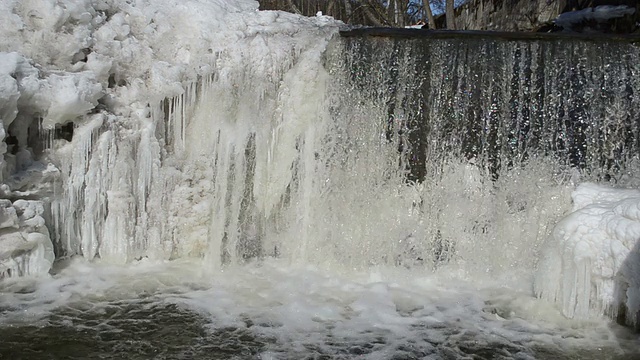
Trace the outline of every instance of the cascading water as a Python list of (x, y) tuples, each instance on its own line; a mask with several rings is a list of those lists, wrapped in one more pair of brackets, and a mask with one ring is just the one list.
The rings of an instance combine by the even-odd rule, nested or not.
[[(563, 275), (575, 270), (548, 251), (564, 244), (550, 237), (557, 222), (570, 210), (571, 194), (578, 182), (595, 181), (637, 186), (639, 86), (638, 47), (626, 42), (585, 42), (572, 39), (518, 40), (435, 35), (430, 38), (338, 37), (338, 24), (324, 17), (308, 19), (277, 12), (256, 12), (252, 1), (179, 4), (164, 0), (153, 6), (143, 2), (66, 6), (57, 22), (25, 22), (24, 38), (23, 54), (67, 71), (59, 82), (80, 94), (69, 101), (34, 101), (40, 94), (31, 83), (55, 87), (54, 76), (18, 61), (9, 74), (21, 99), (7, 136), (16, 136), (20, 152), (38, 145), (25, 139), (36, 124), (51, 128), (43, 156), (35, 159), (4, 154), (8, 170), (52, 163), (35, 172), (53, 186), (31, 192), (9, 186), (10, 196), (38, 198), (43, 202), (6, 204), (6, 214), (16, 213), (10, 226), (34, 239), (19, 254), (21, 261), (45, 258), (28, 269), (3, 273), (0, 313), (12, 333), (0, 325), (0, 336), (7, 341), (0, 354), (14, 355), (32, 336), (50, 344), (54, 355), (77, 356), (76, 347), (56, 351), (52, 333), (60, 329), (95, 349), (96, 356), (109, 353), (117, 357), (136, 355), (295, 358), (306, 356), (393, 358), (453, 358), (472, 355), (523, 359), (565, 355), (600, 358), (597, 348), (611, 350), (606, 356), (626, 356), (638, 339), (614, 336), (622, 331), (599, 318), (568, 321), (551, 304), (533, 297), (533, 287), (545, 299), (560, 303), (566, 316), (579, 317), (589, 312), (571, 305), (574, 298), (591, 298), (584, 284), (562, 293)], [(73, 25), (92, 40), (65, 54), (33, 52), (31, 37), (48, 26), (65, 35)], [(50, 233), (60, 265), (52, 277), (12, 278), (48, 271)], [(61, 124), (74, 120), (72, 140), (55, 135)], [(164, 328), (156, 340), (121, 337)], [(6, 170), (10, 185), (30, 177)], [(32, 3), (13, 8), (19, 19)], [(5, 250), (2, 264), (18, 259)], [(625, 306), (633, 312), (633, 296)], [(182, 333), (180, 324), (194, 324)]]
[[(492, 272), (496, 275), (531, 274), (541, 256), (545, 259), (539, 266), (536, 292), (549, 300), (561, 303), (565, 314), (571, 317), (611, 311), (614, 315), (618, 306), (634, 307), (626, 323), (635, 325), (636, 300), (635, 285), (626, 284), (634, 271), (611, 263), (632, 255), (636, 216), (629, 211), (613, 211), (627, 218), (627, 233), (610, 225), (587, 244), (579, 245), (581, 232), (565, 236), (565, 228), (586, 227), (593, 233), (598, 231), (593, 218), (566, 220), (562, 228), (556, 229), (543, 256), (542, 249), (552, 228), (567, 210), (568, 189), (579, 182), (605, 182), (621, 187), (637, 186), (637, 167), (640, 139), (637, 127), (639, 116), (638, 48), (634, 43), (595, 38), (588, 41), (566, 38), (513, 37), (509, 40), (499, 36), (480, 38), (443, 33), (411, 39), (361, 36), (354, 36), (348, 32), (344, 50), (354, 85), (386, 105), (387, 139), (398, 146), (406, 161), (400, 166), (407, 171), (409, 179), (421, 181), (421, 207), (434, 210), (420, 211), (421, 230), (427, 234), (418, 244), (432, 244), (431, 256), (441, 256), (440, 249), (445, 245), (460, 261), (454, 266), (472, 273)], [(582, 188), (575, 196), (602, 198), (615, 202), (633, 196), (623, 192), (618, 196), (597, 188)], [(610, 242), (624, 251), (592, 250)], [(572, 265), (572, 261), (598, 264), (603, 257), (606, 265)], [(579, 210), (591, 202), (583, 200), (573, 210)], [(624, 282), (622, 293), (614, 294), (619, 282)], [(609, 207), (605, 207), (595, 217), (605, 217)], [(449, 176), (462, 166), (464, 172)], [(611, 221), (621, 223), (613, 214)], [(599, 191), (606, 195), (593, 195)]]

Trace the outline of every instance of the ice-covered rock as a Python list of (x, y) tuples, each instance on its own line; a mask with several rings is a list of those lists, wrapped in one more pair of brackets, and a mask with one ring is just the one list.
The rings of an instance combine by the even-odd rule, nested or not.
[(25, 116), (18, 116), (20, 107), (27, 107), (32, 111), (38, 108), (38, 105), (34, 103), (30, 104), (28, 100), (33, 98), (39, 87), (39, 81), (37, 75), (37, 71), (25, 58), (14, 52), (10, 53), (0, 52), (0, 142), (0, 180), (6, 177), (7, 163), (4, 155), (9, 151), (7, 144), (4, 140), (11, 125), (15, 128), (25, 127), (22, 132), (26, 134), (29, 123)]
[(44, 205), (43, 201), (23, 200), (17, 200), (12, 204), (7, 200), (0, 200), (0, 279), (9, 277), (47, 274), (50, 269), (55, 258), (53, 247), (44, 218)]
[(58, 124), (64, 124), (70, 121), (73, 121), (86, 114), (98, 104), (98, 99), (103, 96), (101, 84), (97, 83), (92, 72), (77, 73), (60, 75), (54, 74), (48, 77), (46, 82), (44, 93), (42, 97), (46, 103), (46, 111), (42, 123), (43, 129), (52, 129)]
[[(52, 163), (47, 165), (36, 160), (34, 146), (38, 146), (41, 139), (35, 131), (41, 127), (40, 118), (46, 118), (51, 126), (75, 119), (87, 113), (97, 104), (97, 99), (101, 94), (101, 86), (93, 80), (93, 75), (88, 73), (68, 74), (44, 74), (24, 56), (15, 52), (0, 52), (0, 140), (0, 180), (5, 181), (0, 186), (0, 225), (0, 278), (48, 273), (54, 259), (53, 245), (44, 218), (47, 196), (52, 194), (55, 181), (60, 173)], [(43, 197), (42, 201), (18, 199)]]
[[(34, 159), (33, 140), (40, 141), (37, 135), (33, 135), (35, 129), (39, 128), (39, 118), (50, 113), (56, 123), (72, 120), (90, 110), (97, 102), (97, 91), (92, 91), (88, 97), (77, 87), (73, 89), (73, 94), (65, 97), (63, 89), (55, 82), (59, 79), (71, 79), (66, 81), (76, 84), (92, 84), (85, 87), (96, 89), (96, 84), (86, 76), (70, 75), (66, 76), (50, 75), (48, 79), (26, 58), (15, 52), (0, 52), (0, 156), (0, 180), (4, 181), (0, 188), (0, 215), (0, 278), (48, 273), (54, 259), (53, 246), (44, 219), (45, 201), (23, 200), (15, 200), (12, 204), (11, 199), (42, 197), (51, 194), (54, 182), (57, 177), (57, 169), (51, 163), (49, 167)], [(69, 102), (68, 99), (86, 99), (90, 98), (88, 105)]]
[(570, 318), (583, 318), (595, 315), (607, 314), (613, 316), (623, 312), (625, 323), (636, 327), (640, 310), (640, 191), (633, 189), (618, 189), (590, 183), (586, 183), (577, 187), (572, 196), (574, 210), (557, 224), (546, 244), (546, 248), (539, 264), (534, 286), (537, 295), (560, 305), (564, 314)]
[(0, 202), (0, 229), (11, 228), (18, 228), (18, 218), (16, 209), (12, 206), (10, 201), (6, 199), (2, 199)]

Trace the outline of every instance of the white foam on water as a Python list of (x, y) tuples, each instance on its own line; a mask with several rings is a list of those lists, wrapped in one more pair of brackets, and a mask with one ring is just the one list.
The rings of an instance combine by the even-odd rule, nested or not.
[(460, 348), (506, 350), (514, 358), (533, 358), (540, 349), (566, 356), (579, 353), (592, 354), (594, 359), (623, 353), (636, 342), (622, 339), (604, 320), (579, 321), (568, 320), (549, 303), (533, 298), (530, 293), (510, 290), (497, 284), (478, 285), (465, 280), (430, 275), (395, 267), (381, 267), (363, 272), (338, 273), (312, 266), (292, 266), (274, 259), (229, 268), (214, 274), (199, 271), (203, 266), (194, 266), (193, 260), (156, 263), (146, 260), (124, 266), (87, 262), (77, 259), (50, 279), (36, 278), (9, 279), (2, 284), (3, 323), (16, 327), (26, 324), (45, 326), (49, 313), (61, 308), (69, 307), (95, 313), (119, 300), (134, 302), (142, 299), (157, 304), (173, 304), (198, 313), (207, 320), (209, 330), (232, 328), (246, 329), (254, 335), (277, 340), (262, 350), (264, 354), (279, 358), (293, 358), (312, 351), (332, 355), (347, 349), (364, 349), (367, 358), (386, 358), (401, 354), (422, 354), (436, 358), (447, 353), (464, 355)]

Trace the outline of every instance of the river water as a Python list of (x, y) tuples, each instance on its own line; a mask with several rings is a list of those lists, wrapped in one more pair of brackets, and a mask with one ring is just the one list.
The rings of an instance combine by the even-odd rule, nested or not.
[(636, 335), (604, 319), (581, 321), (565, 319), (553, 305), (533, 298), (529, 291), (486, 283), (482, 285), (457, 280), (445, 270), (436, 276), (413, 269), (381, 267), (362, 272), (338, 272), (311, 266), (295, 267), (272, 259), (230, 268), (215, 274), (199, 271), (193, 260), (160, 264), (141, 261), (126, 267), (71, 262), (50, 279), (19, 279), (2, 282), (2, 317), (0, 355), (12, 359), (143, 359), (147, 358), (170, 359), (204, 358), (211, 359), (509, 359), (629, 359), (639, 355)]

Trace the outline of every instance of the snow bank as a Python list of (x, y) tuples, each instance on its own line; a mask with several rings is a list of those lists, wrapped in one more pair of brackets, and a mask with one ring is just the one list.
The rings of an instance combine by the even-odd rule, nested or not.
[(573, 211), (558, 223), (553, 231), (539, 265), (535, 283), (535, 291), (538, 296), (560, 304), (565, 315), (570, 318), (582, 318), (605, 313), (615, 316), (620, 311), (626, 314), (627, 325), (636, 325), (637, 315), (640, 310), (640, 191), (633, 189), (616, 189), (589, 183), (579, 185), (572, 195), (573, 201)]

